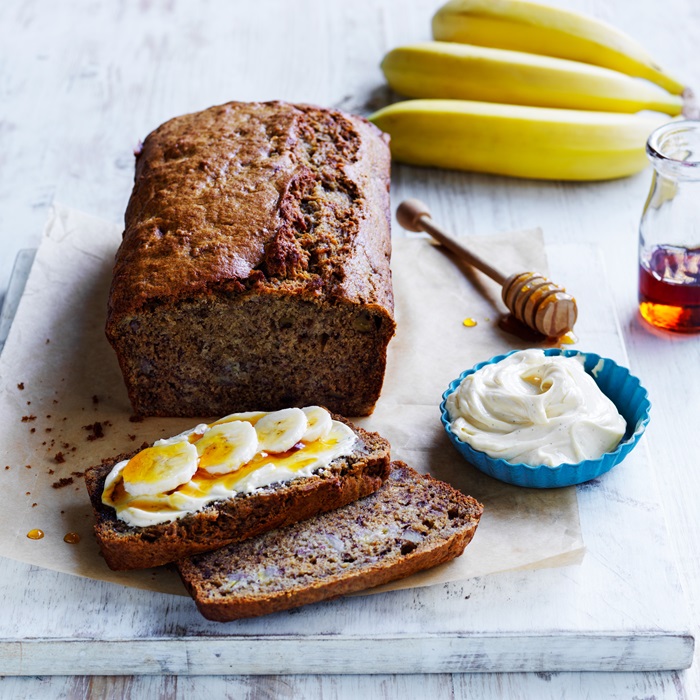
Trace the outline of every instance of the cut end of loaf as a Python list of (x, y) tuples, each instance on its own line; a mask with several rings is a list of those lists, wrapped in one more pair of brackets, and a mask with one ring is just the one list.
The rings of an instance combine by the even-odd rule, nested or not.
[(394, 321), (383, 307), (302, 300), (281, 295), (268, 294), (263, 296), (249, 295), (230, 298), (223, 295), (184, 301), (168, 307), (158, 306), (125, 318), (107, 332), (117, 352), (134, 410), (139, 415), (181, 416), (209, 416), (249, 410), (275, 410), (290, 406), (323, 405), (341, 415), (367, 415), (371, 413), (381, 391), (386, 362), (386, 349), (395, 327)]

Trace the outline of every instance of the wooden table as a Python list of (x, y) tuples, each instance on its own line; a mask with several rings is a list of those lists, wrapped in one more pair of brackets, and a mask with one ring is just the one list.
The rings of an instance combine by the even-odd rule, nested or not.
[[(364, 113), (388, 99), (377, 64), (388, 47), (429, 38), (429, 20), (438, 3), (425, 1), (290, 2), (267, 0), (248, 5), (222, 1), (93, 3), (77, 0), (49, 3), (4, 0), (0, 8), (0, 290), (5, 290), (17, 250), (37, 246), (49, 206), (54, 200), (118, 222), (129, 194), (133, 172), (132, 149), (149, 130), (171, 116), (233, 99), (281, 99), (312, 102)], [(700, 408), (697, 373), (700, 338), (655, 333), (642, 323), (636, 312), (636, 228), (650, 173), (613, 183), (581, 185), (535, 182), (398, 167), (393, 172), (394, 201), (416, 195), (431, 202), (435, 215), (452, 231), (486, 233), (540, 225), (549, 245), (585, 243), (599, 247), (610, 277), (611, 303), (617, 313), (633, 371), (642, 378), (652, 396), (655, 411), (646, 439), (657, 475), (672, 547), (691, 612), (690, 629), (697, 634), (700, 618), (699, 479), (692, 450)], [(0, 697), (178, 697), (221, 696), (322, 697), (621, 697), (690, 698), (700, 696), (700, 675), (696, 664), (686, 672), (460, 674), (360, 676), (184, 676), (3, 678), (0, 682)], [(593, 13), (624, 28), (691, 85), (700, 85), (693, 35), (700, 29), (700, 20), (688, 1), (623, 3), (598, 0), (568, 0), (559, 4)], [(47, 586), (58, 585), (62, 576), (4, 560), (0, 578), (23, 588), (29, 579)], [(33, 608), (27, 594), (27, 627), (32, 630), (41, 616), (58, 616), (56, 611)]]

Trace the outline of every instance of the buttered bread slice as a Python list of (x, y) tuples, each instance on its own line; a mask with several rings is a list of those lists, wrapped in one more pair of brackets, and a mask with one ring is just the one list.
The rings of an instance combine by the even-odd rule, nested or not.
[(172, 438), (161, 440), (137, 452), (108, 460), (86, 472), (85, 479), (96, 519), (95, 534), (108, 567), (117, 570), (153, 567), (198, 553), (213, 550), (342, 506), (376, 491), (389, 473), (389, 443), (380, 436), (361, 429), (318, 406), (266, 412), (261, 411), (232, 414), (210, 424), (201, 424)]
[(393, 462), (389, 479), (374, 494), (339, 509), (216, 551), (191, 557), (178, 563), (181, 578), (201, 613), (210, 620), (223, 621), (262, 615), (319, 601), (386, 583), (451, 560), (461, 554), (474, 535), (483, 509), (478, 502), (447, 484), (416, 472), (400, 462)]

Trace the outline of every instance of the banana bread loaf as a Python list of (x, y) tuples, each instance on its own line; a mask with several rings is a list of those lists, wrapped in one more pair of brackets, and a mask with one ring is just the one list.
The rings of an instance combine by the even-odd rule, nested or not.
[(306, 105), (233, 102), (170, 120), (148, 135), (137, 157), (135, 183), (125, 216), (125, 233), (116, 257), (106, 331), (117, 355), (134, 411), (140, 415), (179, 416), (214, 416), (238, 411), (321, 404), (343, 415), (371, 414), (383, 382), (387, 345), (395, 330), (390, 268), (389, 173), (388, 138), (363, 118)]
[[(167, 522), (138, 526), (119, 518), (114, 502), (103, 498), (115, 484), (106, 482), (114, 467), (134, 457), (139, 451), (107, 460), (85, 472), (85, 480), (95, 517), (94, 533), (109, 568), (120, 570), (157, 566), (197, 553), (211, 550), (340, 507), (374, 492), (387, 477), (390, 469), (389, 443), (378, 434), (365, 431), (337, 416), (332, 417), (340, 424), (340, 433), (347, 433), (351, 438), (346, 451), (326, 465), (302, 471), (303, 476), (288, 475), (286, 481), (256, 478), (248, 488), (207, 503), (199, 509)], [(279, 457), (283, 462), (274, 463), (274, 456), (264, 450), (257, 461), (261, 473), (280, 472), (295, 453), (301, 457), (302, 463), (293, 465), (291, 471), (295, 473), (320, 452), (319, 443), (310, 444), (310, 459), (302, 452), (301, 443)], [(184, 500), (192, 503), (202, 490), (211, 486), (220, 471), (199, 476), (199, 481), (178, 495), (173, 512)], [(159, 512), (153, 498), (165, 498), (174, 486), (164, 485), (165, 495), (159, 496), (157, 489), (143, 492), (157, 495), (142, 497), (136, 512), (143, 517)], [(175, 463), (162, 460), (160, 468), (149, 465), (142, 472), (153, 485), (153, 476), (169, 478)], [(216, 459), (227, 451), (211, 440), (204, 450)], [(154, 444), (167, 454), (180, 436)], [(256, 463), (252, 460), (234, 473), (249, 475)], [(217, 426), (219, 431), (226, 418), (209, 426), (197, 426), (201, 429)], [(116, 483), (127, 480), (125, 468)], [(248, 414), (253, 422), (263, 414)], [(201, 460), (197, 467), (199, 475), (202, 467)], [(286, 409), (283, 413), (300, 409)], [(257, 449), (265, 447), (261, 441)]]
[(393, 462), (390, 476), (374, 494), (337, 510), (207, 554), (197, 555), (177, 563), (181, 577), (201, 613), (210, 620), (226, 621), (276, 612), (383, 584), (448, 561), (461, 554), (474, 535), (483, 509), (478, 502), (432, 477), (419, 474), (400, 462)]

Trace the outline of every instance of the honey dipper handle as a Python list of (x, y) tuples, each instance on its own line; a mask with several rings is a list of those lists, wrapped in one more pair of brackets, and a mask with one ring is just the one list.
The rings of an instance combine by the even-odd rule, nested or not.
[(434, 223), (430, 215), (430, 211), (424, 203), (416, 199), (407, 199), (400, 204), (396, 214), (398, 223), (404, 228), (410, 231), (417, 232), (423, 231), (429, 233), (433, 238), (460, 258), (476, 268), (501, 285), (505, 282), (506, 276), (494, 268), (446, 233)]

